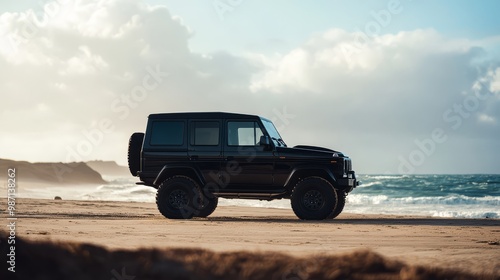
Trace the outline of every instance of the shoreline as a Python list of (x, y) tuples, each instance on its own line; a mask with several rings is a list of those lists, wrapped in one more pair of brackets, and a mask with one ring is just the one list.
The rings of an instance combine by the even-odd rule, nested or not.
[[(110, 249), (169, 248), (182, 248), (205, 249), (217, 252), (247, 251), (252, 252), (278, 252), (297, 257), (334, 255), (363, 250), (369, 250), (391, 259), (399, 260), (414, 265), (423, 265), (443, 268), (464, 269), (470, 272), (500, 273), (500, 246), (496, 245), (500, 240), (500, 219), (464, 219), (415, 216), (358, 214), (342, 213), (337, 219), (324, 221), (302, 221), (296, 218), (291, 209), (230, 206), (219, 206), (210, 218), (197, 218), (190, 220), (168, 220), (158, 212), (155, 203), (81, 200), (57, 200), (18, 198), (16, 202), (16, 214), (17, 222), (16, 235), (26, 240), (89, 243)], [(2, 211), (2, 219), (7, 222), (6, 215)]]

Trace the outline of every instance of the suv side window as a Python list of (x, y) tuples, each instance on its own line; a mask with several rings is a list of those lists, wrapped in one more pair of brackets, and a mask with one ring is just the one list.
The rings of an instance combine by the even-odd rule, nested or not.
[(219, 146), (219, 136), (220, 126), (219, 122), (205, 121), (195, 121), (191, 123), (190, 145), (195, 146)]
[(257, 122), (239, 121), (230, 121), (227, 123), (228, 127), (228, 138), (227, 140), (228, 146), (259, 146), (260, 137), (264, 135), (261, 128)]
[(150, 145), (157, 146), (180, 146), (184, 144), (185, 125), (183, 121), (153, 121), (151, 129)]

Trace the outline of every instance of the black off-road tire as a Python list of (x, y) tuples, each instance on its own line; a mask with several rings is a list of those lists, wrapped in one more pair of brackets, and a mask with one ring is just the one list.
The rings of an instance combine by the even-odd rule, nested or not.
[(345, 205), (346, 199), (346, 194), (345, 192), (340, 190), (336, 190), (337, 196), (338, 201), (334, 211), (333, 211), (331, 216), (328, 218), (332, 219), (336, 218), (343, 210)]
[(128, 163), (129, 169), (131, 173), (133, 176), (137, 176), (137, 172), (141, 171), (140, 170), (140, 155), (143, 142), (144, 138), (144, 133), (133, 133), (130, 138), (129, 140), (128, 151)]
[(156, 198), (156, 202), (159, 212), (167, 218), (172, 219), (191, 219), (198, 211), (197, 206), (199, 206), (200, 197), (201, 193), (198, 184), (190, 178), (185, 176), (174, 176), (165, 180), (158, 188)]
[(218, 197), (215, 197), (209, 198), (203, 195), (202, 198), (203, 196), (202, 208), (198, 209), (199, 212), (195, 213), (194, 217), (203, 217), (203, 218), (207, 217), (213, 213), (217, 207), (218, 205)]
[(291, 198), (291, 205), (294, 212), (298, 218), (305, 220), (322, 220), (330, 218), (334, 213), (334, 211), (338, 202), (336, 191), (330, 183), (324, 179), (319, 177), (307, 177), (297, 183), (293, 190)]

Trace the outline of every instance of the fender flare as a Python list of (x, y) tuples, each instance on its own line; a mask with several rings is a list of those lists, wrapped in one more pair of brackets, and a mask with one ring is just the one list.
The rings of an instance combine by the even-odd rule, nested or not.
[(326, 180), (335, 188), (337, 181), (332, 171), (322, 166), (300, 166), (294, 168), (290, 173), (284, 185), (287, 190), (291, 191), (295, 185), (299, 180), (300, 177), (304, 178), (306, 177), (315, 176), (324, 178)]
[(157, 187), (165, 180), (170, 177), (176, 175), (183, 175), (189, 177), (197, 182), (201, 186), (205, 185), (205, 181), (200, 171), (196, 168), (190, 165), (182, 164), (169, 164), (164, 166), (158, 174), (156, 178), (153, 183), (154, 186)]

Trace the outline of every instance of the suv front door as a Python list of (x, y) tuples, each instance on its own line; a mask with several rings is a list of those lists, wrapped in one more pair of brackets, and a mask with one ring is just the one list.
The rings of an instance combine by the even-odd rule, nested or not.
[(228, 191), (232, 190), (242, 192), (248, 190), (253, 192), (257, 189), (265, 190), (273, 185), (274, 153), (272, 150), (266, 150), (259, 144), (260, 136), (264, 136), (263, 129), (257, 120), (225, 120), (225, 134), (223, 156), (225, 161), (221, 168), (222, 183), (226, 186)]

